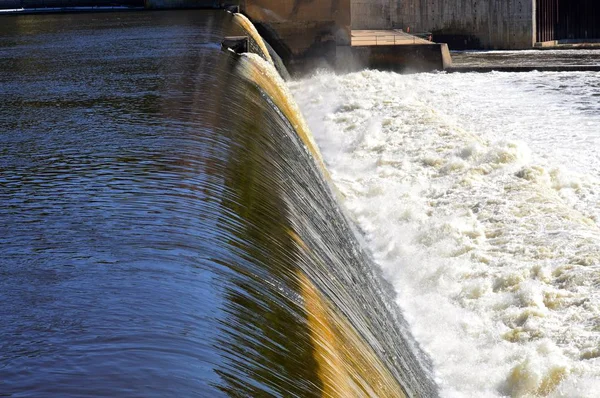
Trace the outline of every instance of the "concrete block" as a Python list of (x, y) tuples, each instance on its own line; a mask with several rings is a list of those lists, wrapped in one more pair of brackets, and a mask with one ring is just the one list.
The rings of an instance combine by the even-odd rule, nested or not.
[(452, 63), (449, 51), (447, 45), (443, 44), (434, 44), (420, 45), (388, 45), (351, 47), (347, 46), (343, 46), (337, 47), (336, 60), (336, 69), (341, 72), (352, 72), (364, 69), (373, 69), (405, 73), (439, 71), (443, 70)]

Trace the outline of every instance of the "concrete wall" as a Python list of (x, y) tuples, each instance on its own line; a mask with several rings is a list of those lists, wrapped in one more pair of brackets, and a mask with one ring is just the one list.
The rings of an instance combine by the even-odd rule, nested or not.
[(406, 30), (410, 27), (411, 32), (434, 32), (434, 40), (448, 42), (452, 48), (493, 48), (514, 49), (531, 48), (534, 43), (535, 0), (352, 0), (352, 29), (380, 29), (401, 28)]
[[(449, 43), (451, 48), (522, 49), (531, 48), (535, 42), (535, 0), (337, 0), (246, 0), (248, 13), (252, 18), (274, 24), (279, 20), (288, 21), (287, 27), (295, 26), (292, 30), (286, 33), (290, 38), (300, 33), (303, 28), (299, 21), (335, 21), (336, 27), (350, 26), (354, 29), (375, 29), (410, 28), (411, 32), (433, 32), (435, 40)], [(293, 47), (304, 48), (309, 40), (305, 39), (303, 44), (298, 42)], [(323, 27), (311, 26), (309, 30), (314, 31)], [(337, 17), (332, 14), (332, 10), (337, 10)], [(351, 8), (351, 14), (347, 15), (346, 10)], [(337, 44), (343, 44), (338, 36)], [(346, 20), (351, 17), (351, 23)]]
[(350, 32), (351, 14), (351, 0), (145, 0), (148, 8), (175, 8), (224, 4), (240, 6), (241, 10), (255, 25), (258, 31), (277, 52), (291, 71), (300, 73), (300, 69), (309, 69), (320, 63), (334, 64), (335, 60), (335, 50), (337, 45), (349, 45), (351, 38)]
[(309, 69), (322, 62), (331, 64), (335, 62), (335, 49), (337, 45), (350, 45), (351, 0), (242, 0), (240, 4), (244, 13), (254, 22), (262, 36), (272, 45), (292, 72), (302, 72), (297, 69)]
[(424, 45), (420, 44), (418, 45), (407, 45), (397, 46), (391, 45), (343, 47), (338, 47), (337, 62), (337, 70), (343, 72), (354, 72), (369, 68), (403, 73), (416, 72), (442, 71), (451, 66), (451, 58), (446, 44), (434, 44)]
[(223, 5), (239, 5), (242, 11), (256, 26), (258, 31), (272, 46), (292, 72), (301, 71), (300, 69), (310, 69), (323, 64), (333, 65), (335, 61), (336, 46), (340, 45), (345, 46), (350, 44), (351, 0), (0, 0), (0, 9), (52, 7), (110, 6), (118, 5), (137, 6), (153, 9), (202, 8), (217, 8)]
[(512, 49), (531, 48), (534, 43), (534, 23), (535, 13), (534, 0), (398, 0), (399, 5), (395, 19), (404, 26), (409, 26), (415, 31), (430, 31), (434, 33), (434, 38), (444, 38), (457, 41), (456, 45), (466, 41), (469, 47), (478, 46), (484, 48), (499, 48)]
[(397, 14), (397, 9), (399, 5), (399, 0), (352, 0), (351, 6), (352, 16), (352, 29), (390, 29), (394, 27), (394, 18)]

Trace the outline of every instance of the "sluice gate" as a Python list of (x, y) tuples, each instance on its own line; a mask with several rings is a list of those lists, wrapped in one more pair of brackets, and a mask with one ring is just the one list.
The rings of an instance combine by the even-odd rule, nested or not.
[(595, 40), (600, 40), (600, 3), (593, 0), (537, 0), (536, 23), (537, 28), (536, 33), (537, 41), (542, 42), (570, 40), (578, 41)]

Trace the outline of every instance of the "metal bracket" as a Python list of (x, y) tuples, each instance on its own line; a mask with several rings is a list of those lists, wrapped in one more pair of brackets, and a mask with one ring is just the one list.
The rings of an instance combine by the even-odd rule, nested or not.
[(225, 6), (225, 10), (229, 12), (234, 14), (236, 13), (240, 13), (240, 6), (238, 5), (228, 5), (230, 6)]
[(230, 50), (237, 54), (246, 53), (249, 51), (249, 38), (246, 36), (229, 36), (224, 38), (221, 44), (222, 50)]

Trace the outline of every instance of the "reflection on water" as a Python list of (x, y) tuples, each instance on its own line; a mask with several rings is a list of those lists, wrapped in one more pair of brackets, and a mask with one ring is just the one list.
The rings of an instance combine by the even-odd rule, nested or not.
[[(289, 126), (258, 89), (236, 71), (236, 58), (219, 51), (222, 36), (241, 33), (226, 12), (183, 12), (26, 16), (4, 19), (0, 31), (0, 331), (0, 394), (142, 396), (319, 396), (325, 388), (316, 353), (318, 349), (307, 310), (306, 284), (313, 283), (325, 294), (316, 298), (336, 305), (397, 380), (409, 379), (403, 389), (410, 395), (436, 394), (410, 339), (401, 334), (401, 320), (387, 306), (380, 288), (328, 188)], [(309, 274), (311, 282), (298, 276)]]

